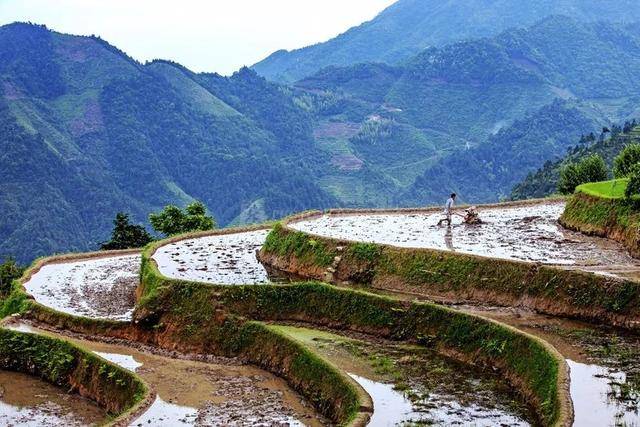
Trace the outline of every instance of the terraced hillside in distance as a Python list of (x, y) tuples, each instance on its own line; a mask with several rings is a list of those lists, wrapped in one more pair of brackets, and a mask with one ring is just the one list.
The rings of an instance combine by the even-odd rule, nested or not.
[[(456, 221), (451, 229), (435, 226), (441, 215), (437, 209), (405, 211), (341, 211), (302, 214), (281, 224), (187, 234), (151, 244), (141, 252), (113, 252), (57, 257), (38, 261), (13, 288), (2, 307), (4, 329), (18, 336), (44, 337), (80, 346), (138, 377), (149, 389), (136, 410), (126, 416), (127, 422), (158, 425), (254, 424), (325, 425), (336, 423), (377, 426), (416, 423), (495, 425), (586, 425), (595, 419), (600, 426), (616, 422), (637, 423), (640, 340), (637, 335), (638, 313), (625, 307), (603, 306), (612, 322), (627, 319), (624, 328), (608, 327), (534, 309), (530, 304), (540, 296), (520, 286), (519, 269), (525, 269), (533, 282), (549, 269), (545, 295), (561, 300), (565, 273), (575, 286), (633, 286), (638, 297), (637, 264), (618, 243), (565, 230), (556, 223), (566, 203), (562, 199), (478, 207), (483, 224), (468, 227)], [(482, 269), (487, 287), (505, 268), (512, 273), (491, 295), (502, 295), (502, 305), (494, 305), (484, 293), (448, 292), (446, 299), (431, 293), (418, 276), (404, 281), (414, 287), (402, 287), (402, 271), (386, 287), (374, 277), (393, 264), (400, 269), (407, 258), (427, 277), (437, 274), (454, 283), (453, 274), (462, 267), (471, 278)], [(82, 423), (92, 419), (80, 401), (62, 407)], [(29, 401), (20, 419), (35, 422), (47, 410)], [(17, 382), (25, 395), (42, 386), (26, 377)], [(140, 279), (133, 290), (131, 276), (140, 260)], [(419, 267), (432, 258), (447, 261), (437, 267)], [(317, 274), (334, 285), (309, 282)], [(509, 297), (515, 292), (531, 292), (522, 300)], [(18, 413), (15, 400), (0, 400)], [(581, 301), (593, 311), (599, 301)], [(510, 245), (496, 243), (508, 234)], [(340, 276), (355, 271), (347, 280)]]

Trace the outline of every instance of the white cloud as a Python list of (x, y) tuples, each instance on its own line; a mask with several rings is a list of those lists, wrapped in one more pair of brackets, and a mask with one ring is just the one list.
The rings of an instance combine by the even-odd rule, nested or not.
[(0, 25), (16, 21), (31, 21), (61, 32), (88, 35), (95, 33), (141, 61), (158, 58), (175, 60), (196, 71), (215, 71), (225, 74), (231, 73), (243, 65), (251, 65), (278, 49), (293, 49), (326, 40), (353, 26), (372, 18), (395, 0), (214, 0), (185, 0), (177, 1), (155, 0), (0, 0)]

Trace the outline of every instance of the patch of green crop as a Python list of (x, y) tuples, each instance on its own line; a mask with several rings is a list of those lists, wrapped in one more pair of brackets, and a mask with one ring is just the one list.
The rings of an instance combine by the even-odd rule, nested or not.
[(623, 199), (625, 196), (625, 190), (629, 179), (617, 179), (615, 180), (583, 184), (577, 187), (576, 191), (585, 193), (597, 197), (609, 199)]

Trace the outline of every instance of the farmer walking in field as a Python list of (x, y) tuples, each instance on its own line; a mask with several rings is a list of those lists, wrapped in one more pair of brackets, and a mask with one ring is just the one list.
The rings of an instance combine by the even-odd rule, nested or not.
[(453, 213), (453, 209), (457, 195), (453, 192), (450, 197), (446, 202), (444, 211), (445, 217), (438, 222), (438, 226), (441, 226), (443, 222), (447, 222), (447, 226), (451, 226), (451, 218)]

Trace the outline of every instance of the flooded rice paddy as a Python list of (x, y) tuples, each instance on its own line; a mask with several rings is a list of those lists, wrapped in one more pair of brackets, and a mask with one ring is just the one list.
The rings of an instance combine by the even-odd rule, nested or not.
[(527, 205), (478, 208), (483, 224), (471, 225), (463, 224), (461, 218), (454, 216), (452, 227), (438, 226), (438, 222), (443, 216), (440, 212), (415, 213), (344, 214), (327, 215), (291, 223), (290, 227), (297, 230), (331, 238), (386, 244), (402, 247), (439, 249), (504, 259), (559, 265), (591, 271), (621, 275), (636, 275), (640, 269), (640, 262), (632, 258), (621, 245), (610, 240), (588, 236), (562, 228), (557, 221), (565, 206), (561, 200)]
[(24, 374), (0, 370), (0, 426), (25, 426), (32, 427), (55, 426), (79, 426), (96, 425), (106, 420), (106, 413), (94, 403), (75, 394), (68, 394), (63, 390), (35, 377)]
[(26, 290), (39, 303), (65, 313), (93, 318), (127, 321), (131, 319), (135, 303), (135, 291), (139, 281), (140, 255), (129, 255), (70, 261), (45, 265), (24, 284)]
[[(91, 351), (112, 362), (137, 373), (157, 394), (155, 401), (139, 418), (132, 422), (131, 426), (166, 426), (189, 425), (200, 426), (223, 425), (244, 426), (303, 425), (318, 426), (327, 424), (325, 419), (316, 414), (315, 410), (287, 385), (284, 380), (256, 367), (245, 365), (234, 359), (222, 358), (213, 358), (208, 362), (178, 359), (150, 353), (142, 349), (122, 345), (102, 343), (67, 337), (20, 322), (6, 326), (12, 329), (62, 338)], [(32, 386), (29, 382), (17, 387), (24, 395), (37, 394), (40, 380)], [(24, 417), (37, 425), (39, 417)], [(83, 412), (71, 407), (74, 417)], [(82, 422), (78, 425), (92, 424)]]
[(263, 244), (270, 230), (258, 230), (249, 232), (205, 237), (180, 241), (160, 247), (153, 256), (161, 273), (168, 277), (179, 279), (199, 281), (225, 285), (242, 284), (253, 284), (268, 283), (269, 279), (265, 268), (257, 261), (256, 252)]
[(515, 398), (502, 379), (491, 373), (481, 372), (439, 355), (432, 351), (413, 346), (408, 346), (381, 340), (372, 341), (366, 336), (345, 337), (332, 332), (280, 325), (278, 329), (305, 344), (347, 373), (372, 397), (374, 409), (369, 426), (421, 425), (528, 426), (535, 419), (527, 407)]
[(457, 308), (470, 313), (484, 316), (514, 326), (519, 329), (540, 337), (551, 344), (565, 357), (570, 368), (570, 389), (575, 411), (575, 426), (640, 426), (640, 337), (610, 328), (603, 328), (581, 322), (574, 321), (547, 316), (519, 309), (507, 308), (468, 306), (461, 306)]

